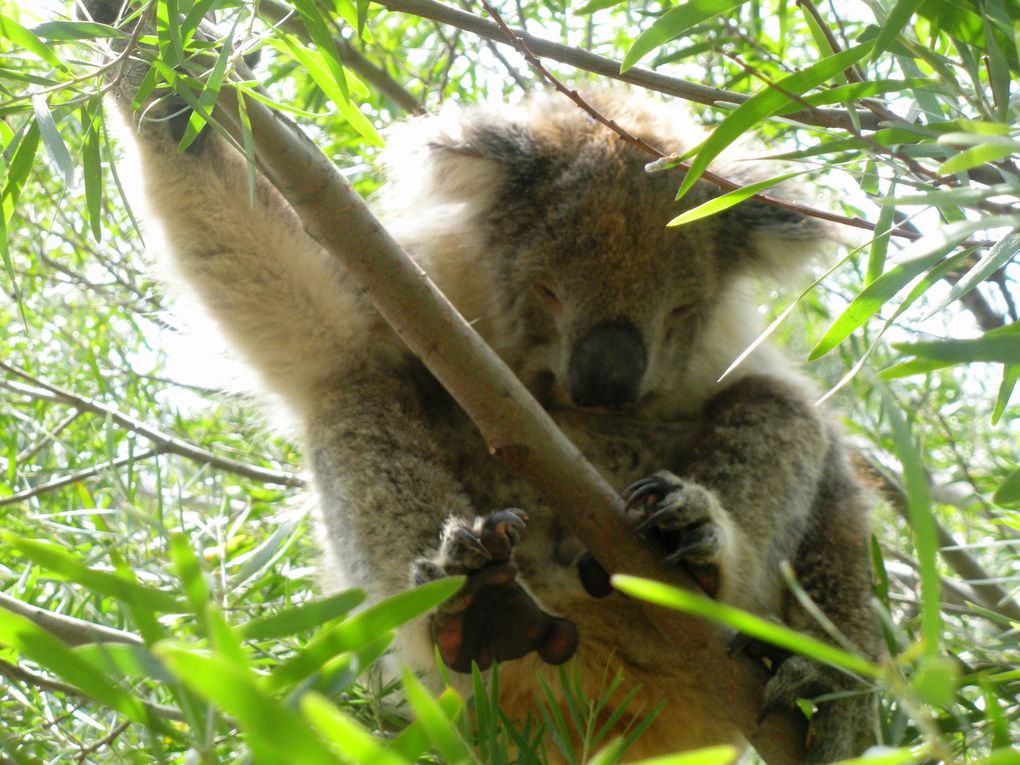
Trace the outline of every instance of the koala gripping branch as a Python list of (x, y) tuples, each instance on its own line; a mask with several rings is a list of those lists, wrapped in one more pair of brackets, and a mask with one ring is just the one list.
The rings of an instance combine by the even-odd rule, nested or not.
[[(505, 460), (517, 474), (537, 486), (565, 516), (581, 541), (610, 572), (648, 577), (690, 589), (697, 586), (677, 568), (667, 568), (639, 543), (624, 520), (620, 498), (555, 424), (508, 368), (465, 321), (424, 272), (391, 237), (336, 168), (296, 126), (258, 101), (246, 99), (258, 168), (296, 210), (308, 234), (341, 262), (408, 346), (418, 355), (477, 425), (493, 453)], [(747, 657), (728, 653), (728, 636), (708, 623), (684, 614), (663, 611), (656, 616), (675, 635), (678, 661), (684, 661), (704, 688), (716, 688), (720, 716), (729, 717), (769, 765), (793, 765), (804, 761), (805, 722), (797, 712), (774, 713), (758, 724), (762, 692), (768, 674), (761, 665)], [(216, 111), (217, 120), (238, 138), (241, 134), (235, 92), (224, 87)]]

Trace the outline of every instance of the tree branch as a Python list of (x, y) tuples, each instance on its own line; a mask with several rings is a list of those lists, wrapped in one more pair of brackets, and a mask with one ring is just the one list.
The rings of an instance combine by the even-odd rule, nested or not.
[[(513, 33), (536, 55), (606, 77), (693, 102), (711, 106), (739, 105), (751, 96), (701, 85), (636, 67), (621, 73), (619, 61), (537, 37), (523, 30), (514, 29)], [(511, 44), (504, 33), (496, 24), (432, 0), (373, 0), (377, 4), (389, 10), (418, 16), (456, 27), (501, 44)], [(848, 129), (855, 125), (847, 110), (823, 108), (785, 114), (784, 118), (807, 125)], [(868, 110), (856, 110), (860, 126), (867, 129), (878, 129), (881, 121)]]
[[(251, 125), (257, 164), (299, 215), (308, 234), (343, 263), (348, 274), (361, 287), (404, 342), (416, 353), (477, 425), (493, 455), (503, 459), (515, 473), (541, 489), (582, 542), (611, 573), (630, 573), (697, 589), (691, 578), (674, 567), (668, 566), (637, 540), (622, 512), (622, 502), (612, 488), (564, 435), (508, 368), (437, 289), (422, 268), (404, 253), (337, 169), (294, 124), (256, 100), (246, 99), (245, 106)], [(728, 651), (728, 636), (721, 630), (697, 618), (657, 609), (654, 616), (676, 640), (676, 661), (692, 674), (692, 687), (704, 704), (715, 707), (721, 719), (730, 719), (770, 765), (786, 765), (803, 762), (805, 720), (796, 710), (773, 714), (758, 723), (766, 671), (760, 663)], [(223, 88), (215, 116), (236, 138), (241, 135), (235, 92)], [(727, 693), (719, 693), (720, 678), (725, 678)]]

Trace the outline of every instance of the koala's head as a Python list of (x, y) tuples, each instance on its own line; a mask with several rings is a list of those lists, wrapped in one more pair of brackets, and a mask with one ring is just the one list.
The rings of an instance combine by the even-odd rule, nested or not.
[[(389, 195), (389, 224), (453, 301), (546, 406), (652, 410), (661, 415), (683, 413), (711, 394), (716, 378), (757, 335), (756, 307), (742, 288), (751, 276), (789, 272), (822, 240), (821, 230), (795, 213), (758, 203), (745, 203), (717, 216), (673, 229), (664, 225), (682, 211), (722, 192), (702, 181), (678, 204), (679, 171), (646, 173), (647, 156), (561, 97), (549, 95), (516, 109), (471, 109), (450, 122), (431, 120), (412, 124), (412, 151), (391, 161), (396, 180)], [(615, 96), (602, 96), (596, 108), (663, 151), (680, 151), (700, 138), (698, 127), (664, 110), (655, 111)]]

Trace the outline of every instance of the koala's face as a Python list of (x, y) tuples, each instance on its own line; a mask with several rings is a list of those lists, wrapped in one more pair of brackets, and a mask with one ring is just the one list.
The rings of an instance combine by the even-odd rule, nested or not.
[(654, 403), (661, 395), (675, 393), (717, 300), (722, 278), (717, 223), (710, 221), (674, 229), (664, 225), (682, 209), (674, 202), (677, 176), (665, 174), (650, 176), (642, 171), (643, 158), (635, 158), (630, 165), (605, 166), (579, 160), (504, 206), (494, 222), (502, 240), (513, 243), (501, 262), (501, 279), (510, 282), (513, 305), (507, 309), (513, 320), (519, 355), (510, 358), (518, 373), (547, 406), (626, 409)]

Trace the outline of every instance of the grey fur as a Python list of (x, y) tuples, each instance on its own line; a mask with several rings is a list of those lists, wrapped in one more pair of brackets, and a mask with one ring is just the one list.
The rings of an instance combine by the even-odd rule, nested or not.
[[(519, 108), (469, 109), (459, 115), (415, 120), (393, 138), (391, 185), (378, 202), (394, 233), (549, 410), (572, 439), (619, 489), (664, 468), (684, 480), (669, 496), (673, 506), (706, 524), (690, 546), (697, 561), (720, 566), (720, 598), (816, 635), (821, 631), (783, 588), (778, 563), (792, 560), (805, 588), (839, 628), (869, 656), (880, 650), (870, 612), (866, 553), (868, 500), (847, 461), (838, 430), (813, 404), (814, 390), (779, 354), (763, 346), (721, 384), (715, 381), (760, 330), (745, 286), (750, 278), (797, 269), (823, 238), (816, 226), (774, 208), (753, 204), (677, 230), (663, 227), (682, 207), (673, 202), (677, 175), (643, 173), (645, 157), (559, 98), (543, 97)], [(491, 456), (471, 423), (383, 323), (334, 262), (311, 241), (278, 193), (260, 178), (254, 208), (249, 208), (244, 160), (212, 133), (195, 153), (178, 154), (165, 123), (145, 119), (129, 132), (137, 149), (151, 217), (166, 232), (166, 266), (192, 291), (264, 385), (286, 402), (301, 425), (318, 507), (326, 569), (335, 586), (358, 585), (375, 600), (409, 587), (413, 561), (424, 559), (423, 579), (452, 568), (439, 552), (443, 529), (472, 527), (475, 517), (503, 507), (523, 507), (530, 517), (514, 553), (522, 584), (546, 609), (574, 621), (582, 637), (576, 660), (586, 690), (595, 695), (607, 664), (641, 687), (638, 703), (669, 703), (633, 752), (636, 756), (741, 739), (709, 699), (724, 690), (685, 684), (684, 636), (663, 634), (647, 613), (617, 593), (596, 601), (582, 589), (575, 565), (585, 551), (544, 500)], [(648, 354), (637, 401), (607, 412), (574, 408), (564, 384), (571, 349), (596, 324), (625, 321), (638, 330)], [(872, 734), (871, 700), (859, 696), (822, 705), (813, 725), (812, 760), (858, 755)], [(674, 152), (689, 146), (690, 123), (667, 110), (611, 95), (600, 99), (599, 108), (650, 142)], [(851, 679), (791, 658), (769, 686), (769, 702), (789, 705), (798, 695), (853, 688)], [(501, 667), (504, 705), (520, 720), (530, 710), (536, 675), (550, 670), (534, 654)], [(432, 652), (426, 625), (416, 625), (400, 637), (402, 660), (430, 671)], [(718, 192), (699, 184), (683, 205), (695, 204)], [(126, 113), (133, 94), (126, 86), (116, 99)]]

